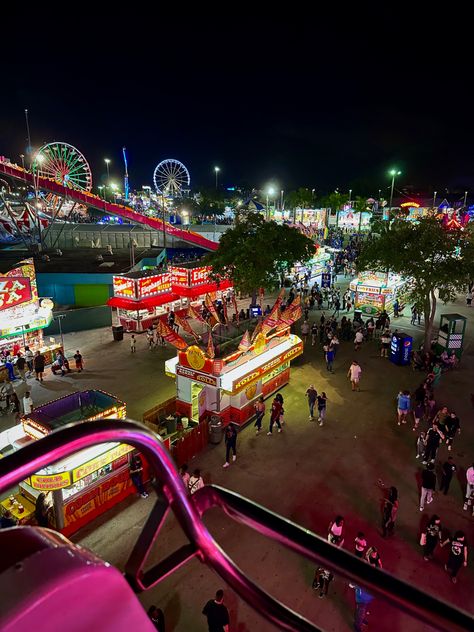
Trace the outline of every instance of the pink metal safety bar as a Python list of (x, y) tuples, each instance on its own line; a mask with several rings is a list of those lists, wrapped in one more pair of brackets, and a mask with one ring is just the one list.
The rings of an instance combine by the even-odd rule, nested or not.
[[(0, 460), (0, 494), (46, 466), (93, 445), (109, 442), (119, 442), (129, 444), (137, 448), (147, 460), (154, 472), (157, 482), (158, 499), (132, 551), (126, 567), (126, 577), (136, 590), (145, 590), (156, 585), (195, 555), (219, 574), (236, 593), (279, 629), (297, 632), (317, 632), (319, 628), (269, 595), (244, 574), (215, 541), (201, 520), (201, 516), (210, 508), (219, 507), (231, 518), (254, 529), (314, 563), (329, 567), (336, 573), (358, 585), (364, 586), (373, 595), (385, 599), (404, 612), (425, 623), (447, 632), (459, 630), (474, 630), (474, 619), (471, 615), (412, 586), (383, 571), (377, 569), (349, 553), (330, 544), (310, 531), (233, 492), (214, 486), (206, 486), (190, 498), (165, 447), (149, 429), (134, 421), (101, 420), (92, 422), (72, 424), (39, 440)], [(190, 542), (147, 571), (144, 570), (147, 557), (171, 508)]]

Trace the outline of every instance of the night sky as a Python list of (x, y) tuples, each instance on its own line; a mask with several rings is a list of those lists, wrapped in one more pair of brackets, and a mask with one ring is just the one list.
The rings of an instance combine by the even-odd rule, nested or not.
[(91, 164), (95, 185), (105, 178), (105, 156), (112, 160), (111, 170), (116, 179), (122, 176), (121, 147), (127, 146), (131, 188), (151, 184), (154, 167), (163, 158), (174, 157), (187, 164), (194, 187), (214, 185), (214, 165), (220, 166), (222, 184), (263, 186), (272, 180), (285, 190), (299, 186), (314, 187), (319, 194), (338, 188), (373, 195), (388, 185), (387, 170), (394, 165), (403, 171), (399, 186), (412, 186), (421, 192), (474, 189), (474, 135), (466, 82), (471, 73), (459, 42), (450, 46), (432, 46), (426, 38), (396, 29), (382, 32), (355, 27), (352, 36), (346, 35), (338, 25), (334, 32), (301, 17), (294, 26), (283, 19), (236, 25), (231, 16), (214, 27), (186, 21), (184, 25), (142, 12), (137, 23), (123, 15), (118, 23), (95, 22), (90, 15), (86, 21), (65, 21), (61, 28), (42, 18), (33, 29), (41, 35), (37, 43), (19, 44), (17, 31), (6, 34), (1, 46), (10, 52), (10, 61), (2, 68), (2, 98), (0, 102), (0, 152), (17, 162), (26, 145), (24, 107), (29, 109), (33, 147), (52, 140), (67, 141), (81, 150)]

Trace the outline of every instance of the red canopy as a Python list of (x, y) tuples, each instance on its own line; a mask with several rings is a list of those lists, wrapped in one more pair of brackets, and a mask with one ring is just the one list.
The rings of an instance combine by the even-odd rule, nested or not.
[(174, 301), (179, 300), (180, 296), (172, 292), (168, 292), (163, 294), (138, 300), (134, 300), (118, 297), (108, 298), (107, 305), (124, 309), (131, 311), (146, 310)]
[(194, 298), (201, 295), (204, 295), (211, 292), (215, 292), (219, 290), (225, 290), (233, 286), (230, 281), (221, 281), (218, 286), (215, 282), (197, 285), (190, 287), (173, 286), (173, 291), (177, 293), (183, 297)]

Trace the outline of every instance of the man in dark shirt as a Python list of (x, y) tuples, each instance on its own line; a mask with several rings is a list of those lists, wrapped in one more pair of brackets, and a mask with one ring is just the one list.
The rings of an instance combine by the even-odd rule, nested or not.
[(420, 511), (423, 511), (425, 503), (430, 504), (433, 500), (432, 496), (435, 489), (436, 483), (436, 476), (434, 472), (434, 465), (430, 462), (422, 472), (422, 482), (420, 502)]
[(215, 600), (209, 600), (204, 607), (202, 612), (207, 618), (209, 632), (229, 632), (229, 615), (227, 607), (223, 604), (224, 590), (217, 590)]
[(452, 477), (456, 471), (457, 468), (452, 457), (448, 457), (448, 459), (443, 465), (443, 472), (441, 481), (440, 490), (446, 495), (448, 492), (450, 484)]

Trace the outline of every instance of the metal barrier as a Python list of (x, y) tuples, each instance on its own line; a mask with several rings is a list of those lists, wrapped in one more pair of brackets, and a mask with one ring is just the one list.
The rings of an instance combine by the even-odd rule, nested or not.
[[(100, 443), (119, 442), (130, 444), (137, 448), (148, 461), (158, 480), (158, 499), (132, 551), (126, 567), (126, 576), (135, 589), (144, 590), (156, 585), (191, 558), (197, 556), (220, 575), (237, 594), (280, 629), (298, 632), (318, 632), (319, 628), (272, 597), (249, 579), (217, 544), (201, 520), (201, 516), (211, 507), (219, 507), (230, 517), (258, 531), (316, 564), (327, 566), (350, 581), (364, 587), (371, 593), (387, 600), (403, 611), (417, 619), (447, 632), (474, 629), (474, 618), (457, 608), (433, 597), (385, 572), (377, 569), (349, 553), (330, 544), (310, 531), (233, 492), (214, 486), (206, 486), (190, 498), (166, 449), (153, 433), (140, 424), (130, 421), (101, 420), (92, 422), (73, 424), (28, 445), (0, 461), (0, 494), (51, 463), (61, 460), (78, 451)], [(171, 508), (190, 542), (147, 571), (143, 570), (150, 550)]]

